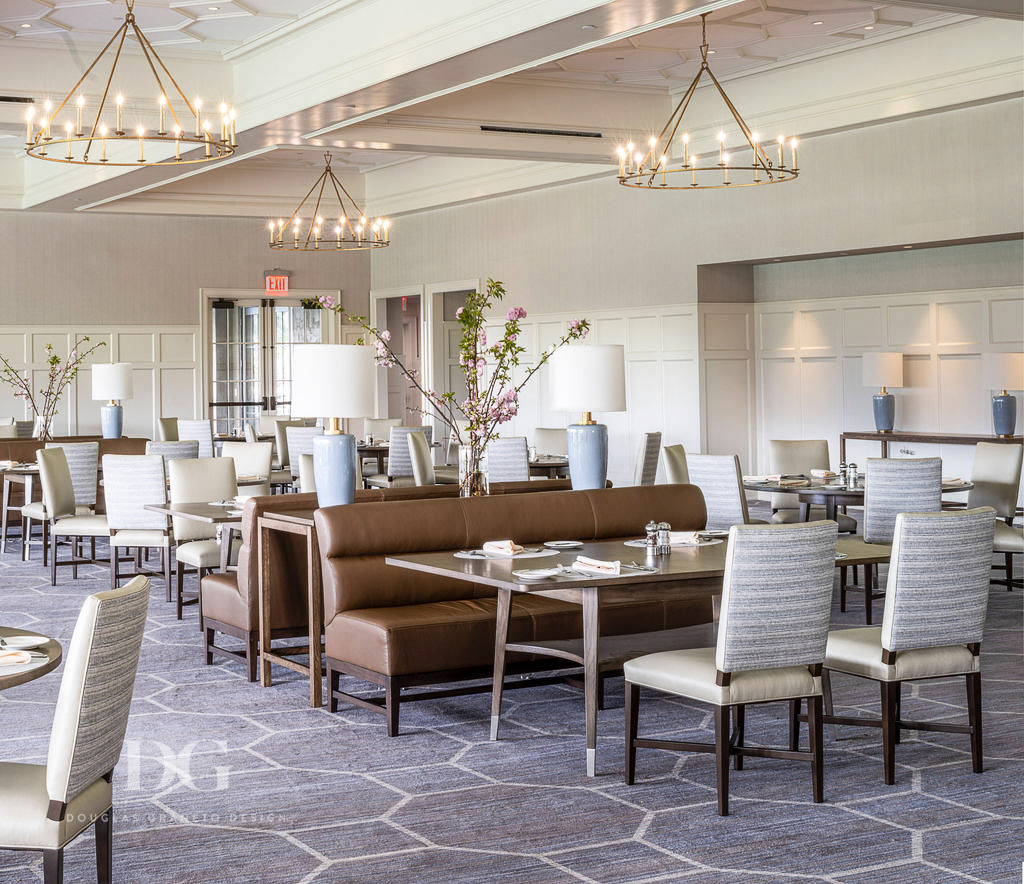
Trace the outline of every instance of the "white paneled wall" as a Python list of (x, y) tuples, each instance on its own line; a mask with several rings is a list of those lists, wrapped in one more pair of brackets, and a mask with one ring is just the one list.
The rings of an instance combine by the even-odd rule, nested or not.
[[(91, 344), (102, 340), (107, 344), (93, 353), (69, 388), (55, 420), (53, 430), (55, 435), (100, 434), (99, 409), (105, 403), (92, 401), (91, 364), (98, 362), (131, 362), (134, 367), (134, 398), (124, 402), (124, 435), (155, 438), (157, 418), (161, 415), (190, 418), (201, 416), (202, 403), (200, 370), (201, 358), (200, 329), (192, 326), (130, 327), (131, 330), (81, 326), (49, 326), (44, 329), (6, 326), (0, 328), (0, 350), (19, 371), (32, 370), (35, 389), (45, 386), (47, 373), (45, 344), (52, 344), (57, 355), (65, 359), (77, 336), (89, 335)], [(10, 388), (3, 385), (0, 389), (0, 415), (24, 419), (31, 416), (21, 402), (15, 399)]]
[[(861, 354), (869, 349), (904, 352), (904, 387), (896, 390), (896, 429), (925, 432), (992, 433), (990, 391), (984, 388), (981, 373), (981, 353), (1020, 350), (1024, 344), (1024, 291), (1019, 286), (813, 300), (760, 302), (754, 305), (757, 359), (757, 470), (768, 470), (767, 442), (774, 438), (828, 438), (833, 467), (839, 462), (838, 439), (840, 431), (873, 429), (871, 397), (875, 391), (861, 384)], [(912, 444), (890, 445), (891, 456), (942, 456), (946, 475), (969, 476), (973, 454), (970, 446)], [(877, 443), (849, 442), (846, 456), (861, 465), (868, 456), (879, 456)]]
[[(609, 428), (609, 477), (615, 485), (631, 484), (635, 460), (644, 432), (661, 430), (664, 444), (683, 443), (688, 450), (698, 450), (701, 441), (698, 384), (697, 304), (660, 307), (531, 315), (522, 321), (521, 343), (527, 350), (521, 361), (521, 371), (534, 364), (540, 351), (566, 333), (569, 320), (581, 315), (591, 320), (590, 343), (622, 344), (625, 348), (628, 413), (594, 415)], [(501, 435), (532, 435), (533, 428), (565, 426), (579, 419), (579, 415), (553, 411), (545, 404), (550, 401), (546, 370), (542, 369), (522, 393), (518, 417), (504, 426)], [(503, 331), (500, 323), (487, 327), (488, 341), (496, 341)]]

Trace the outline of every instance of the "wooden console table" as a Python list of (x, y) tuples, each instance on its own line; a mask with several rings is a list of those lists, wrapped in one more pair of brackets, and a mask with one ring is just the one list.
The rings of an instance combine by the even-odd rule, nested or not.
[(1024, 444), (1024, 436), (1001, 437), (990, 434), (979, 435), (969, 434), (915, 432), (903, 431), (895, 431), (888, 433), (880, 433), (876, 431), (847, 431), (840, 434), (839, 441), (839, 460), (846, 463), (846, 440), (877, 441), (881, 443), (881, 457), (888, 457), (888, 448), (890, 442), (916, 442), (921, 443), (975, 445), (981, 442), (987, 442), (1003, 444)]

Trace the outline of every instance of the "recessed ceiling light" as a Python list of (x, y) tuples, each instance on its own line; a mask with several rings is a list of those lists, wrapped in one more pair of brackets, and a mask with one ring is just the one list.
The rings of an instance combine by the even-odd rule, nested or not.
[(777, 263), (782, 261), (780, 260), (782, 259), (775, 258), (777, 259), (773, 259), (773, 262)]
[(33, 26), (29, 23), (23, 23), (22, 22), (21, 27), (25, 29), (31, 28)]
[(586, 30), (591, 30), (596, 28), (596, 25), (590, 24), (585, 24), (581, 26), (581, 29)]
[(823, 21), (819, 21), (815, 21), (811, 23), (815, 26), (819, 26), (823, 24)]
[(874, 26), (873, 25), (872, 25), (865, 26), (864, 30), (873, 30), (874, 28)]
[(708, 54), (715, 54), (716, 50), (712, 49), (708, 49)]
[(914, 247), (911, 245), (907, 245), (903, 246), (903, 249), (911, 249)]
[(208, 11), (214, 12), (219, 11), (219, 7), (215, 6), (208, 6)]

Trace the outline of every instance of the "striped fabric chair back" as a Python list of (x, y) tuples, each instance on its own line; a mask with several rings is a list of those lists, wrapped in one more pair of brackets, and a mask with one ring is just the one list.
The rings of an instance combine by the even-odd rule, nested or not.
[[(278, 461), (283, 468), (289, 466), (290, 461), (287, 430), (291, 427), (301, 428), (306, 424), (301, 420), (278, 419), (275, 423), (274, 429), (276, 446)], [(297, 474), (293, 470), (293, 476)]]
[(725, 568), (715, 665), (719, 671), (726, 672), (821, 664), (824, 660), (831, 608), (838, 526), (831, 520), (787, 525), (736, 525), (731, 528)]
[(160, 455), (167, 461), (179, 459), (194, 459), (199, 457), (199, 442), (194, 440), (184, 441), (147, 441), (145, 451), (146, 455)]
[(494, 439), (486, 445), (486, 455), (488, 483), (527, 481), (529, 477), (529, 467), (527, 438), (523, 436), (511, 436)]
[(968, 493), (968, 507), (990, 506), (994, 508), (998, 516), (1004, 519), (1014, 517), (1020, 484), (1024, 446), (1007, 444), (982, 442), (976, 445), (971, 480), (974, 486)]
[(50, 800), (67, 803), (115, 768), (122, 750), (136, 675), (150, 592), (150, 579), (139, 576), (120, 588), (95, 594), (86, 599), (78, 618), (67, 654), (54, 716), (46, 766), (46, 787)]
[(28, 420), (16, 420), (15, 422), (16, 434), (18, 438), (31, 438), (36, 424), (34, 419)]
[(734, 525), (746, 524), (749, 520), (746, 498), (742, 488), (738, 455), (690, 455), (687, 460), (690, 483), (698, 486), (703, 494), (707, 511), (707, 529), (725, 530)]
[(635, 467), (633, 485), (638, 486), (654, 485), (657, 471), (658, 458), (662, 437), (662, 432), (649, 432), (644, 434), (639, 450)]
[(158, 455), (120, 455), (104, 454), (103, 459), (104, 486), (108, 525), (111, 531), (126, 529), (141, 530), (165, 530), (168, 524), (168, 517), (164, 514), (146, 510), (147, 504), (167, 503), (167, 489), (165, 468), (163, 458)]
[[(770, 472), (785, 475), (804, 475), (809, 477), (811, 469), (830, 469), (829, 453), (827, 440), (769, 440), (769, 456)], [(785, 493), (775, 493), (771, 495), (772, 511), (784, 509), (799, 509), (799, 502), (796, 495)]]
[(408, 433), (419, 432), (425, 435), (429, 447), (432, 442), (433, 427), (429, 426), (419, 427), (391, 427), (390, 432), (390, 438), (388, 456), (388, 477), (413, 477), (413, 468), (407, 439)]
[(76, 506), (93, 507), (97, 501), (99, 442), (87, 442), (85, 443), (46, 443), (46, 448), (63, 448), (72, 480)]
[(904, 512), (896, 516), (882, 627), (882, 648), (892, 651), (976, 643), (982, 640), (987, 608), (996, 511), (989, 506), (966, 510), (922, 513)]
[(669, 484), (690, 484), (687, 458), (683, 444), (677, 444), (663, 447), (663, 457), (666, 477)]
[(166, 418), (162, 417), (158, 419), (158, 433), (160, 441), (178, 441), (178, 418)]
[(897, 514), (905, 512), (924, 513), (941, 510), (941, 458), (869, 458), (866, 464), (863, 535), (865, 542), (887, 544), (893, 541)]
[(210, 420), (183, 420), (179, 419), (177, 423), (178, 440), (195, 440), (199, 442), (199, 457), (213, 457), (215, 453), (213, 443), (212, 426)]
[(299, 476), (299, 459), (302, 454), (312, 454), (313, 448), (313, 437), (323, 435), (323, 428), (287, 425), (285, 429), (286, 445), (291, 473), (293, 480)]

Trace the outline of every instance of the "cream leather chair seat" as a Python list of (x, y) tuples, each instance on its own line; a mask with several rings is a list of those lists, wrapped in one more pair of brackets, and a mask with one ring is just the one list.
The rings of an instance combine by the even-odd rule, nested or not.
[(963, 645), (908, 649), (895, 652), (895, 663), (882, 663), (882, 626), (836, 630), (830, 633), (826, 653), (826, 666), (831, 669), (880, 681), (898, 681), (960, 675), (980, 671), (980, 658), (975, 656)]
[[(176, 547), (175, 556), (178, 561), (196, 568), (215, 569), (220, 567), (221, 555), (221, 546), (218, 540), (212, 539), (185, 542)], [(234, 537), (232, 541), (231, 561), (237, 560), (237, 555), (241, 542), (240, 538)]]
[(62, 848), (95, 822), (112, 804), (112, 784), (100, 778), (69, 802), (64, 820), (54, 821), (46, 818), (50, 799), (46, 784), (47, 769), (45, 765), (9, 762), (0, 764), (0, 780), (3, 784), (2, 800), (0, 804), (0, 842), (6, 849), (55, 850)]
[(1024, 553), (1024, 529), (1019, 528), (1009, 525), (1002, 521), (997, 521), (995, 526), (994, 543), (994, 551), (1005, 553)]

